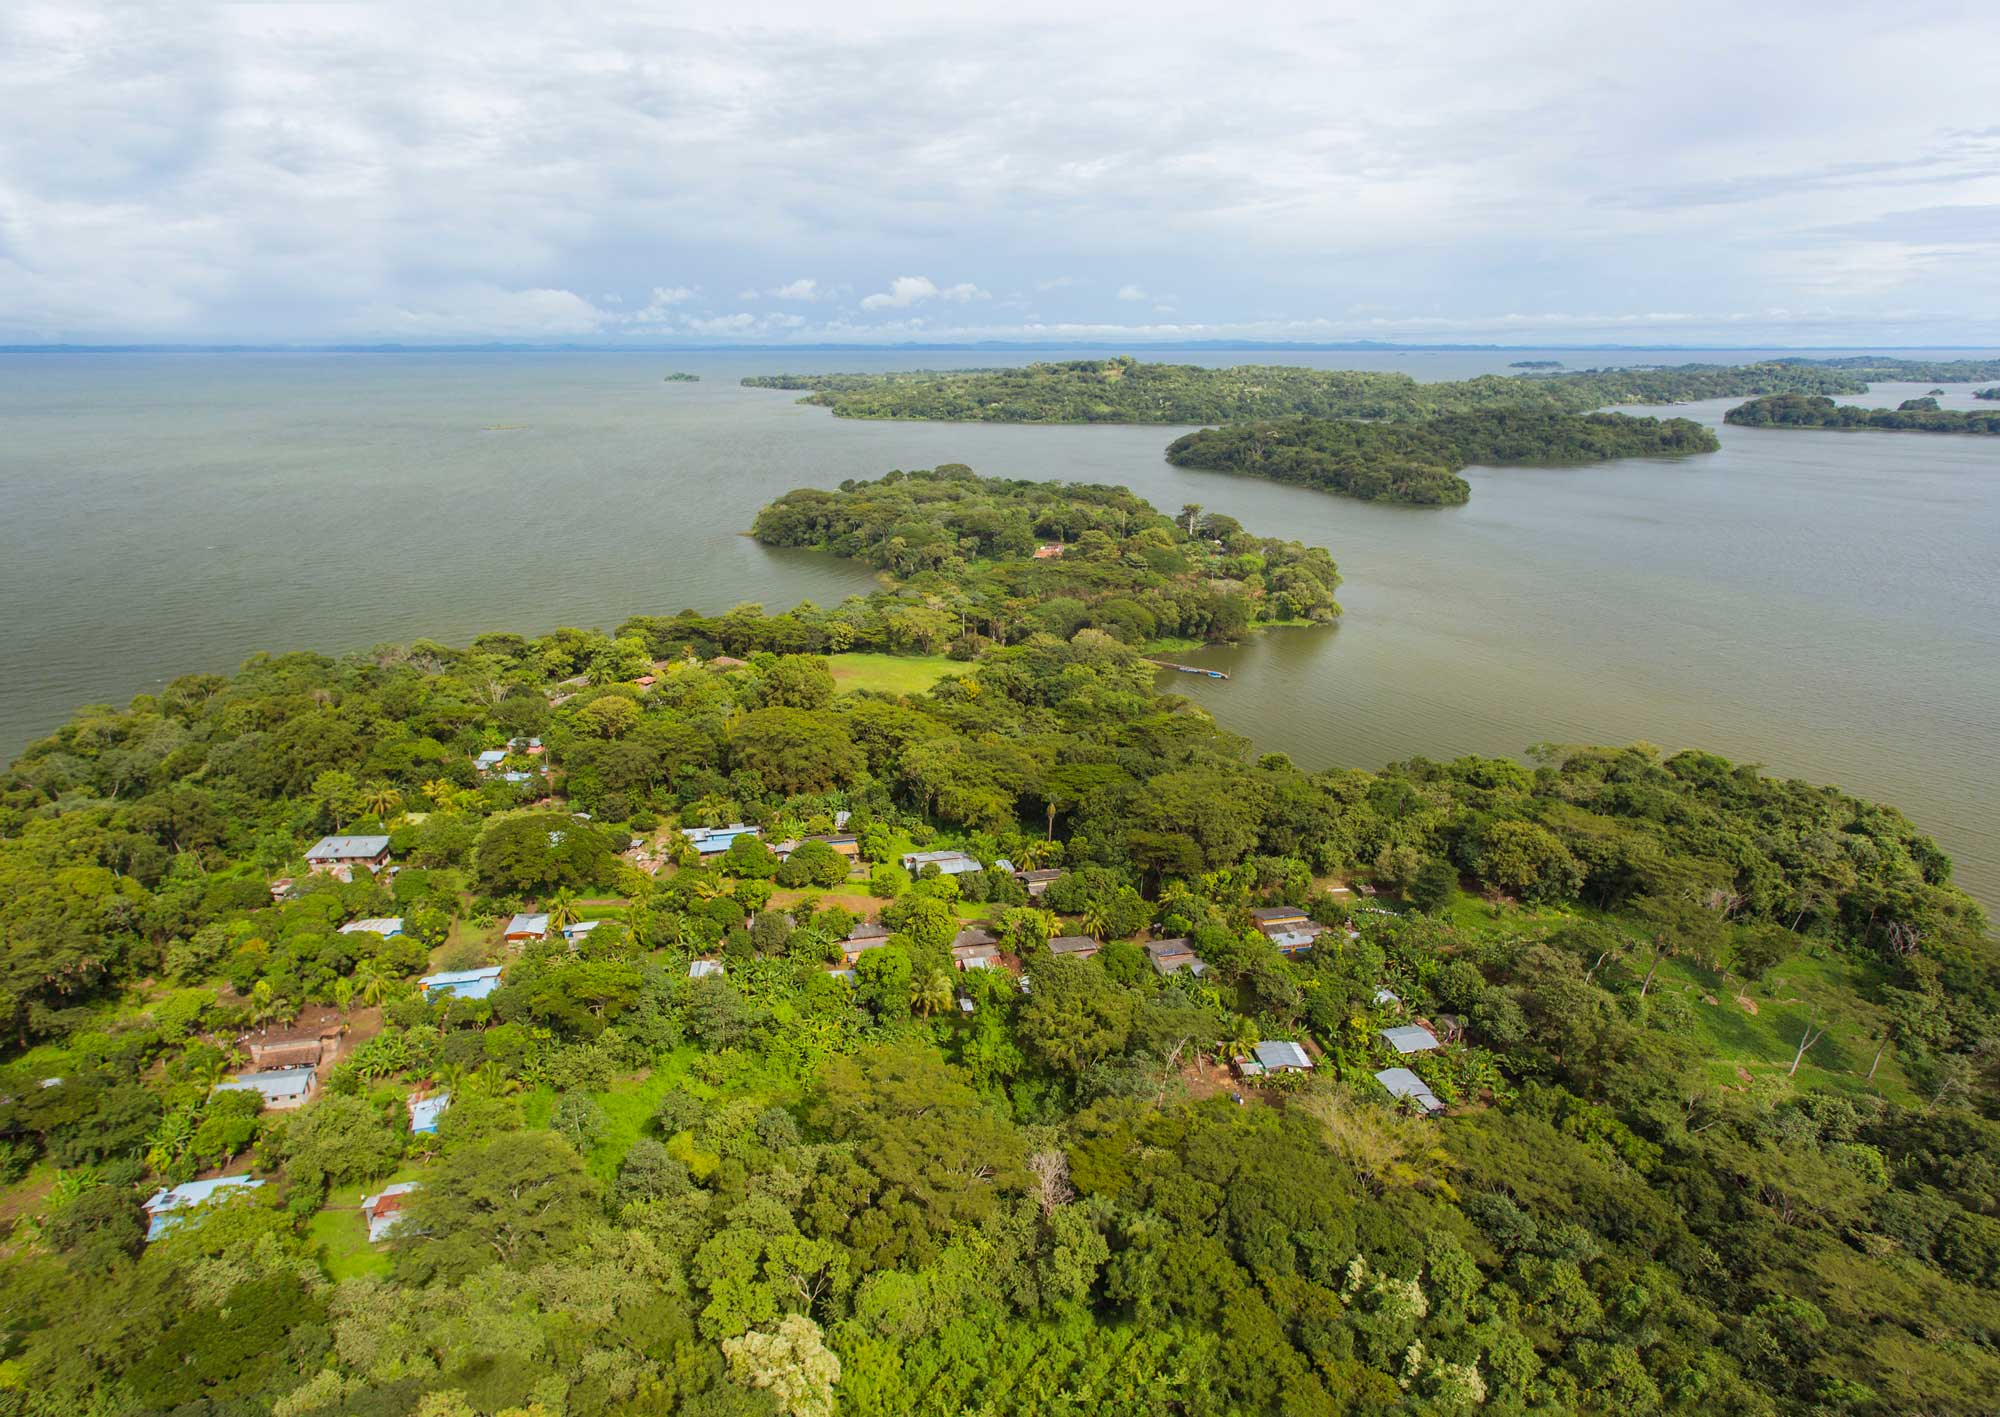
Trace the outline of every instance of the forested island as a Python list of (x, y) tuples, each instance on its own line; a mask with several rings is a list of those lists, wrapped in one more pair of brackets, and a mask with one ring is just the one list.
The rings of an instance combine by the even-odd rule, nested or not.
[(1500, 408), (1580, 413), (1618, 404), (1668, 404), (1705, 399), (1779, 394), (1850, 395), (1865, 392), (1869, 380), (1966, 381), (2000, 378), (2000, 361), (1922, 361), (1846, 358), (1822, 361), (1791, 358), (1740, 366), (1701, 365), (1482, 376), (1464, 381), (1421, 383), (1404, 373), (1320, 370), (1286, 366), (1209, 367), (1150, 363), (1123, 357), (1032, 364), (1021, 368), (870, 374), (746, 376), (745, 386), (807, 391), (806, 403), (826, 406), (840, 417), (1044, 423), (1099, 422), (1209, 424), (1293, 417), (1407, 419)]
[(959, 632), (949, 652), (964, 657), (1041, 632), (1067, 639), (1088, 627), (1138, 646), (1160, 637), (1226, 642), (1258, 624), (1327, 622), (1339, 616), (1337, 567), (1325, 549), (1249, 534), (1232, 518), (1190, 505), (1169, 519), (1126, 488), (980, 478), (960, 464), (925, 472), (894, 472), (874, 482), (844, 482), (837, 491), (795, 490), (759, 512), (752, 534), (766, 545), (817, 549), (868, 563), (898, 578), (898, 589), (857, 606), (864, 611), (880, 606), (880, 635), (864, 624), (785, 648), (821, 650), (853, 647), (907, 649), (890, 628), (928, 608), (936, 633), (919, 648), (942, 648), (955, 616)]
[(1975, 391), (1972, 396), (1976, 399), (1985, 400), (2000, 400), (2000, 385)]
[(1509, 363), (1509, 368), (1529, 370), (1557, 370), (1565, 367), (1561, 361), (1549, 360), (1520, 360)]
[[(1329, 608), (1333, 561), (1192, 507), (1170, 518), (1121, 490), (1000, 483), (948, 468), (786, 497), (759, 516), (759, 536), (871, 560), (897, 584), (841, 607), (637, 617), (616, 628), (270, 656), (77, 713), (0, 777), (0, 1414), (315, 1417), (826, 1417), (830, 1414), (1650, 1414), (1986, 1413), (2000, 1385), (1999, 972), (1984, 918), (1935, 844), (1893, 809), (1695, 751), (1543, 745), (1528, 759), (1413, 760), (1366, 773), (1262, 756), (1157, 682), (1133, 641), (1191, 606)], [(867, 635), (952, 646), (923, 692), (894, 688)]]
[(1830, 398), (1790, 394), (1755, 399), (1726, 412), (1724, 421), (1739, 426), (1838, 429), (1868, 429), (1959, 434), (2000, 434), (2000, 414), (1940, 409), (1933, 398), (1907, 400), (1896, 410), (1838, 405)]
[(700, 382), (700, 375), (692, 373), (677, 371), (664, 376), (664, 382)]
[(1457, 505), (1468, 500), (1471, 485), (1457, 473), (1470, 465), (1577, 464), (1624, 457), (1681, 455), (1715, 451), (1720, 445), (1712, 431), (1690, 420), (1494, 410), (1400, 423), (1305, 418), (1228, 425), (1183, 436), (1167, 447), (1167, 460), (1177, 465), (1257, 476), (1368, 500), (1427, 505)]

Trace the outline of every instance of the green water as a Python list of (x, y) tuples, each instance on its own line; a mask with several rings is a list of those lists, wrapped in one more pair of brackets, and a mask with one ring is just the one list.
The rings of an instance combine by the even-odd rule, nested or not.
[[(1443, 511), (1381, 507), (1164, 464), (1159, 452), (1182, 429), (853, 423), (734, 382), (744, 372), (1015, 362), (1030, 354), (0, 356), (0, 755), (10, 755), (84, 701), (118, 701), (193, 669), (228, 669), (256, 649), (344, 649), (421, 635), (456, 642), (487, 629), (613, 624), (628, 613), (836, 599), (872, 587), (865, 573), (818, 556), (763, 550), (739, 534), (763, 502), (786, 489), (956, 460), (993, 474), (1127, 483), (1169, 510), (1194, 500), (1264, 530), (1330, 546), (1343, 567), (1346, 622), (1331, 631), (1284, 631), (1185, 658), (1230, 669), (1232, 682), (1163, 678), (1257, 742), (1310, 766), (1520, 751), (1534, 742), (1650, 740), (1668, 749), (1696, 745), (1898, 804), (1954, 853), (1962, 881), (1992, 904), (2000, 893), (2000, 440), (1721, 428), (1722, 402), (1681, 411), (1719, 426), (1723, 451), (1684, 463), (1629, 462), (1588, 469), (1471, 471), (1472, 503)], [(1424, 379), (1501, 369), (1524, 354), (1296, 355), (1203, 350), (1188, 360), (1406, 369)], [(1866, 402), (1891, 404), (1925, 389), (1882, 386)], [(661, 381), (681, 367), (705, 376), (697, 385)], [(1573, 366), (1613, 358), (1555, 353)]]

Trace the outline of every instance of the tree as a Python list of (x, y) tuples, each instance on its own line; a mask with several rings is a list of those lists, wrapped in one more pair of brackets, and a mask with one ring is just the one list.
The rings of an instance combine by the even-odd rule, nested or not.
[(559, 933), (578, 920), (576, 892), (566, 888), (554, 892), (545, 903), (548, 927), (552, 933)]
[(574, 889), (598, 884), (615, 860), (603, 833), (590, 824), (556, 813), (524, 813), (492, 821), (481, 836), (476, 853), (476, 869), (481, 887), (495, 895), (541, 896), (562, 888)]
[(1458, 879), (1456, 871), (1446, 859), (1433, 856), (1419, 871), (1410, 889), (1410, 901), (1418, 909), (1427, 913), (1434, 913), (1448, 903), (1457, 890)]
[(912, 1002), (915, 1011), (927, 1018), (950, 1009), (954, 1002), (954, 993), (951, 979), (944, 970), (930, 970), (919, 980), (914, 992)]
[(287, 1176), (293, 1182), (322, 1189), (375, 1179), (390, 1173), (402, 1155), (402, 1136), (368, 1101), (358, 1097), (329, 1093), (290, 1118), (284, 1126), (283, 1147)]
[(842, 1375), (838, 1358), (824, 1346), (818, 1325), (803, 1315), (792, 1314), (780, 1320), (774, 1331), (749, 1333), (722, 1342), (732, 1380), (746, 1386), (769, 1391), (785, 1417), (831, 1417), (835, 1409), (833, 1388)]
[(825, 842), (810, 840), (800, 844), (777, 869), (777, 880), (780, 885), (793, 888), (811, 886), (828, 889), (841, 885), (848, 879), (849, 860)]
[(1057, 957), (1035, 964), (1032, 977), (1032, 992), (1019, 1017), (1018, 1032), (1023, 1042), (1057, 1068), (1076, 1073), (1122, 1050), (1131, 1031), (1136, 997), (1107, 978), (1094, 960)]
[(416, 1280), (456, 1279), (488, 1264), (503, 1263), (518, 1272), (574, 1250), (597, 1211), (597, 1188), (572, 1148), (551, 1132), (518, 1130), (447, 1149), (408, 1203), (409, 1216), (397, 1258), (404, 1272)]
[(770, 790), (788, 794), (824, 792), (847, 784), (862, 767), (862, 760), (845, 727), (837, 718), (790, 707), (767, 707), (748, 714), (738, 721), (731, 734), (731, 750), (737, 765), (758, 775)]
[(824, 658), (802, 655), (781, 656), (764, 674), (763, 684), (765, 702), (770, 705), (817, 711), (826, 709), (832, 702), (837, 685), (830, 664)]

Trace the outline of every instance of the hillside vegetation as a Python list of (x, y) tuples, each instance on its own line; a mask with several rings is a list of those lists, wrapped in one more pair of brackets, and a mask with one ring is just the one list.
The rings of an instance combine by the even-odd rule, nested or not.
[(1870, 379), (1973, 381), (2000, 377), (2000, 361), (1779, 360), (1741, 366), (1698, 365), (1490, 376), (1423, 384), (1406, 374), (1277, 366), (1210, 367), (1143, 362), (1122, 357), (1032, 364), (1019, 368), (907, 373), (751, 376), (741, 381), (747, 386), (807, 391), (807, 399), (842, 417), (1046, 423), (1092, 422), (1213, 424), (1289, 417), (1403, 419), (1504, 408), (1580, 413), (1619, 404), (1667, 404), (1705, 399), (1787, 393), (1838, 395), (1863, 393)]
[(1578, 464), (1624, 457), (1678, 455), (1715, 451), (1720, 445), (1712, 431), (1690, 420), (1641, 418), (1618, 414), (1579, 415), (1502, 409), (1401, 422), (1372, 423), (1323, 419), (1297, 419), (1228, 425), (1183, 436), (1167, 447), (1167, 460), (1177, 465), (1257, 476), (1363, 499), (1429, 505), (1457, 504), (1467, 501), (1471, 486), (1457, 473), (1470, 465)]
[[(1544, 745), (1526, 756), (1322, 770), (1252, 750), (1184, 699), (1162, 695), (1107, 605), (1276, 595), (1284, 568), (1325, 589), (1332, 561), (1200, 513), (1170, 520), (1118, 488), (1029, 492), (944, 471), (782, 499), (768, 530), (898, 567), (899, 585), (841, 610), (637, 618), (617, 628), (254, 658), (233, 675), (189, 674), (121, 706), (85, 706), (0, 778), (0, 1414), (222, 1417), (825, 1417), (840, 1414), (1658, 1414), (1982, 1414), (2000, 1389), (2000, 976), (1984, 919), (1933, 842), (1894, 809), (1695, 751)], [(958, 620), (952, 591), (1010, 626), (922, 693), (840, 692), (835, 662), (789, 649), (919, 608)], [(295, 1021), (340, 1042), (297, 1111), (215, 1086)], [(227, 1172), (263, 1185), (185, 1212), (148, 1244), (141, 1204), (158, 1188)], [(309, 873), (304, 853), (324, 833), (385, 836), (391, 872)], [(355, 1206), (393, 1178), (413, 1182), (399, 1226), (373, 1243)], [(423, 991), (422, 976), (498, 966), (484, 998)], [(1396, 1100), (1375, 1075), (1407, 1067), (1439, 1106)], [(1062, 558), (1023, 558), (1048, 517), (1073, 539)], [(416, 1092), (449, 1097), (435, 1133), (410, 1130)], [(950, 847), (966, 870), (905, 869), (906, 853)], [(548, 938), (503, 939), (515, 910), (547, 914)], [(700, 856), (687, 829), (757, 826)], [(1059, 598), (1100, 621), (1052, 633)], [(1403, 1054), (1384, 1029), (1425, 1029)]]
[(1831, 398), (1786, 394), (1756, 399), (1727, 411), (1725, 421), (1738, 426), (1841, 429), (1860, 429), (1967, 434), (2000, 434), (2000, 414), (1940, 409), (1933, 398), (1908, 400), (1896, 410), (1837, 405)]

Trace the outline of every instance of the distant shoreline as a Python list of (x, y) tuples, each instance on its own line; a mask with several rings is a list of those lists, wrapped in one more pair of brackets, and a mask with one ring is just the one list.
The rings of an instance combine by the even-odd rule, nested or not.
[(1793, 345), (1749, 343), (1622, 344), (1500, 343), (1292, 342), (1248, 340), (1150, 341), (1146, 340), (798, 343), (794, 344), (681, 344), (613, 345), (481, 343), (422, 345), (394, 344), (0, 344), (0, 355), (109, 354), (372, 354), (560, 353), (607, 354), (821, 352), (1003, 350), (1191, 350), (1210, 349), (1369, 353), (1622, 352), (1636, 353), (1749, 351), (1803, 354), (1833, 352), (1909, 352), (2000, 353), (2000, 345), (1917, 344), (1913, 345), (1859, 344)]

